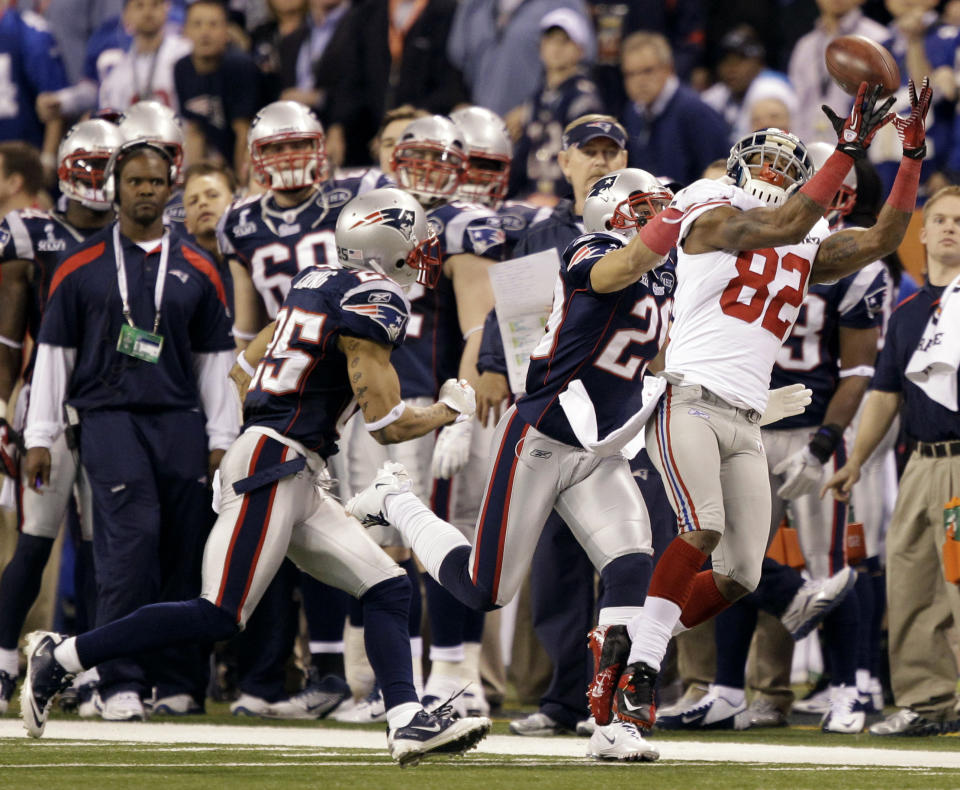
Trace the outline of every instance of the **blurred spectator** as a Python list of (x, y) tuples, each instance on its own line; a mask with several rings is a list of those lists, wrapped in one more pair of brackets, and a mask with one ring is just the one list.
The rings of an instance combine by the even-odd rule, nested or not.
[(944, 25), (960, 26), (960, 0), (948, 0), (943, 9), (941, 16), (941, 20)]
[(0, 62), (4, 83), (0, 92), (0, 140), (23, 140), (41, 149), (41, 159), (51, 175), (56, 166), (56, 150), (63, 129), (58, 122), (49, 122), (44, 129), (35, 111), (36, 96), (41, 92), (60, 89), (67, 85), (66, 75), (54, 40), (42, 18), (30, 11), (21, 12), (10, 6), (9, 0), (0, 0)]
[[(185, 226), (195, 244), (208, 253), (217, 264), (225, 291), (228, 308), (232, 316), (234, 303), (233, 280), (229, 263), (221, 253), (217, 239), (216, 230), (219, 221), (234, 199), (237, 189), (237, 182), (232, 172), (224, 166), (207, 162), (200, 162), (187, 168), (184, 177), (184, 188), (183, 201), (185, 213)], [(241, 265), (235, 262), (231, 265)]]
[(4, 217), (8, 212), (16, 209), (35, 208), (42, 202), (43, 174), (39, 153), (35, 148), (26, 143), (18, 141), (0, 142), (0, 217)]
[[(299, 36), (291, 36), (287, 43), (293, 48), (297, 37), (300, 43), (296, 47), (295, 82), (293, 86), (287, 86), (280, 98), (300, 102), (312, 108), (325, 120), (322, 111), (327, 101), (327, 91), (334, 82), (332, 78), (338, 70), (338, 51), (343, 44), (336, 42), (338, 29), (350, 7), (350, 0), (309, 0), (308, 5), (307, 25), (299, 29)], [(338, 38), (343, 39), (343, 30)]]
[(748, 25), (758, 32), (767, 52), (767, 64), (779, 71), (786, 71), (792, 49), (798, 39), (812, 29), (818, 15), (816, 0), (778, 0), (774, 2), (758, 2), (754, 0), (726, 0), (722, 2), (711, 2), (706, 4), (706, 63), (714, 68), (720, 56), (720, 42), (729, 31), (742, 24)]
[(708, 105), (688, 86), (681, 84), (673, 69), (672, 55), (668, 42), (661, 34), (639, 32), (630, 35), (623, 43), (622, 68), (626, 93), (630, 101), (622, 114), (622, 120), (629, 136), (629, 166), (643, 169), (658, 176), (688, 184), (697, 179), (708, 164), (728, 153), (728, 128), (722, 117)]
[(256, 91), (250, 89), (257, 81), (255, 64), (247, 54), (229, 47), (227, 7), (219, 0), (197, 0), (189, 7), (184, 31), (193, 45), (192, 53), (180, 59), (174, 67), (174, 78), (180, 113), (185, 123), (185, 160), (189, 166), (208, 156), (218, 158), (231, 165), (236, 172), (244, 173), (247, 160), (247, 133), (250, 123), (258, 108)]
[(106, 21), (120, 16), (124, 0), (50, 0), (45, 15), (51, 32), (59, 46), (69, 84), (73, 84), (83, 79), (88, 42), (93, 34)]
[(571, 9), (561, 8), (546, 15), (541, 22), (540, 56), (543, 67), (543, 84), (531, 100), (512, 112), (506, 120), (511, 136), (519, 138), (514, 155), (510, 193), (525, 195), (536, 192), (557, 197), (571, 196), (570, 182), (564, 177), (556, 158), (561, 148), (563, 129), (574, 119), (584, 115), (602, 112), (604, 108), (596, 85), (585, 73), (581, 64), (589, 44), (590, 33), (587, 21)]
[(192, 49), (188, 41), (166, 27), (170, 5), (166, 0), (126, 0), (122, 22), (133, 33), (133, 42), (124, 56), (104, 77), (100, 86), (98, 106), (122, 110), (143, 99), (154, 99), (174, 109), (178, 108), (173, 72), (175, 63)]
[[(902, 113), (910, 108), (907, 84), (911, 77), (918, 86), (925, 76), (930, 76), (934, 91), (934, 106), (926, 121), (926, 137), (927, 157), (924, 161), (921, 182), (926, 181), (934, 170), (946, 168), (953, 170), (960, 168), (960, 149), (955, 153), (950, 150), (951, 132), (954, 122), (957, 89), (954, 72), (954, 63), (958, 34), (956, 27), (941, 24), (936, 13), (937, 0), (886, 0), (886, 7), (893, 18), (887, 29), (889, 36), (883, 43), (893, 55), (900, 69), (901, 85), (893, 111)], [(870, 159), (875, 163), (886, 190), (891, 187), (903, 149), (895, 130), (890, 129), (873, 141), (879, 145), (875, 151), (871, 144)]]
[(676, 71), (681, 80), (687, 82), (698, 77), (703, 58), (705, 34), (705, 5), (724, 5), (719, 3), (706, 4), (701, 0), (673, 0), (669, 3), (662, 0), (587, 0), (596, 31), (597, 49), (595, 76), (605, 106), (611, 110), (619, 110), (626, 102), (619, 70), (621, 45), (626, 36), (639, 30), (662, 33), (670, 43), (674, 55)]
[(791, 109), (781, 99), (770, 97), (768, 98), (760, 98), (745, 107), (749, 115), (748, 132), (773, 127), (789, 131), (792, 124), (792, 116)]
[(792, 116), (796, 103), (796, 98), (785, 74), (765, 68), (765, 49), (755, 31), (747, 25), (741, 25), (728, 32), (720, 42), (721, 55), (717, 67), (718, 82), (702, 94), (703, 100), (723, 116), (730, 128), (730, 146), (757, 127), (752, 125), (750, 113), (759, 100), (777, 100)]
[(307, 0), (269, 0), (270, 19), (254, 28), (251, 34), (251, 54), (261, 75), (259, 90), (258, 106), (263, 106), (278, 99), (284, 86), (295, 85), (297, 50), (283, 45), (287, 38), (297, 33), (305, 24), (307, 9)]
[(863, 0), (816, 0), (821, 13), (813, 30), (798, 40), (790, 58), (788, 74), (798, 98), (798, 108), (791, 131), (807, 144), (816, 141), (835, 143), (836, 134), (831, 124), (820, 108), (824, 103), (842, 116), (852, 106), (852, 97), (846, 94), (830, 77), (827, 71), (824, 58), (827, 45), (833, 38), (843, 35), (862, 35), (879, 42), (888, 37), (885, 28), (878, 23), (865, 17), (860, 10)]
[[(473, 103), (490, 109), (502, 116), (531, 98), (537, 90), (541, 70), (537, 45), (541, 21), (546, 14), (560, 7), (569, 7), (585, 19), (590, 19), (584, 0), (462, 0), (457, 9), (446, 50), (452, 63), (461, 69)], [(585, 52), (587, 62), (593, 62), (595, 55), (595, 40), (591, 29)]]
[(404, 105), (387, 112), (384, 117), (380, 129), (370, 145), (372, 158), (377, 161), (383, 173), (392, 176), (394, 171), (393, 154), (395, 146), (407, 125), (413, 120), (428, 115), (426, 111), (415, 108), (410, 105)]
[(344, 150), (343, 161), (347, 164), (366, 164), (369, 160), (368, 145), (387, 110), (405, 104), (421, 107), (432, 113), (446, 113), (467, 98), (460, 75), (447, 58), (446, 48), (457, 0), (363, 0), (351, 8), (344, 23), (346, 36), (351, 43), (338, 66), (340, 75), (331, 106), (327, 148), (331, 159), (339, 155), (338, 150)]

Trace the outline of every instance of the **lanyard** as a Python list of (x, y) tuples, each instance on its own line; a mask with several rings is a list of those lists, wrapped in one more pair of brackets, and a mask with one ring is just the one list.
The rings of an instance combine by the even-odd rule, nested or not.
[[(123, 315), (130, 327), (136, 328), (131, 315), (128, 298), (128, 289), (124, 255), (121, 244), (119, 228), (119, 223), (115, 223), (113, 230), (113, 240), (117, 270), (117, 282), (123, 309)], [(156, 334), (158, 330), (161, 316), (161, 307), (168, 264), (170, 231), (165, 231), (161, 243), (161, 251), (154, 296), (155, 306), (155, 317), (152, 333)]]
[(146, 78), (146, 93), (140, 91), (140, 82), (137, 67), (137, 61), (138, 55), (134, 52), (132, 67), (132, 74), (133, 78), (135, 99), (140, 100), (152, 99), (154, 94), (153, 87), (153, 82), (160, 48), (163, 44), (162, 40), (160, 46), (150, 54), (149, 63)]

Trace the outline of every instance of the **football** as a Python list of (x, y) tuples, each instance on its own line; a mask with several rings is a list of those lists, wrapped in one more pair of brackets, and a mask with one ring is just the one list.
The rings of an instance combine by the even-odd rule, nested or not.
[(888, 50), (873, 40), (859, 35), (848, 35), (836, 38), (827, 45), (825, 56), (825, 62), (829, 75), (847, 94), (856, 95), (860, 84), (865, 81), (871, 86), (882, 85), (881, 97), (888, 97), (900, 87), (900, 73), (896, 62)]

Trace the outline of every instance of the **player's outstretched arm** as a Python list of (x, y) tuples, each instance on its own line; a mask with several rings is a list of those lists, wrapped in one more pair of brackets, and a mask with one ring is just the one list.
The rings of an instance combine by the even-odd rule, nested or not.
[(848, 229), (832, 235), (821, 244), (813, 264), (811, 282), (833, 281), (851, 273), (863, 266), (892, 252), (900, 245), (915, 209), (922, 162), (926, 154), (924, 121), (932, 96), (929, 79), (924, 78), (919, 96), (911, 79), (909, 86), (912, 113), (906, 118), (895, 117), (894, 123), (903, 146), (903, 155), (894, 184), (874, 226), (868, 229)]
[[(347, 369), (352, 389), (357, 399), (367, 428), (375, 439), (382, 444), (398, 443), (419, 437), (456, 421), (462, 413), (441, 401), (428, 407), (409, 406), (401, 400), (401, 389), (397, 374), (390, 361), (391, 346), (370, 340), (341, 335), (337, 345), (347, 357)], [(472, 391), (467, 384), (464, 389), (472, 395)], [(474, 409), (469, 409), (471, 417)]]
[(741, 211), (728, 206), (721, 206), (704, 213), (694, 222), (684, 242), (684, 251), (694, 254), (720, 249), (751, 250), (800, 243), (820, 217), (828, 210), (833, 198), (856, 159), (863, 158), (876, 132), (895, 118), (888, 111), (894, 100), (892, 96), (877, 107), (880, 87), (870, 90), (862, 83), (848, 118), (840, 118), (827, 106), (822, 107), (838, 134), (837, 148), (815, 175), (781, 206), (773, 208), (762, 207)]
[(624, 247), (609, 252), (594, 265), (590, 273), (590, 285), (596, 293), (611, 293), (624, 289), (638, 280), (645, 274), (658, 266), (676, 243), (679, 236), (682, 214), (679, 210), (668, 207), (646, 222), (635, 237)]

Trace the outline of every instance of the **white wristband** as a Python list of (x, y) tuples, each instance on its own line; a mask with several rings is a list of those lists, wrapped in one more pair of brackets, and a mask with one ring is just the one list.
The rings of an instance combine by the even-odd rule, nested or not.
[(14, 349), (22, 349), (24, 343), (18, 342), (4, 336), (0, 335), (0, 344), (7, 346)]
[(465, 342), (469, 337), (478, 332), (482, 332), (484, 327), (483, 325), (479, 325), (468, 329), (462, 336), (462, 338)]
[(856, 376), (873, 377), (875, 370), (874, 366), (860, 365), (852, 368), (840, 370), (839, 375), (840, 379)]
[(391, 424), (400, 418), (406, 409), (406, 403), (401, 401), (389, 411), (387, 415), (380, 419), (370, 423), (365, 422), (365, 426), (369, 432), (374, 432), (383, 428)]
[(253, 377), (255, 373), (255, 368), (245, 358), (244, 352), (240, 352), (237, 357), (236, 362), (240, 367), (248, 376)]
[(257, 333), (252, 333), (243, 331), (234, 326), (232, 330), (234, 337), (241, 340), (250, 341), (256, 338)]

